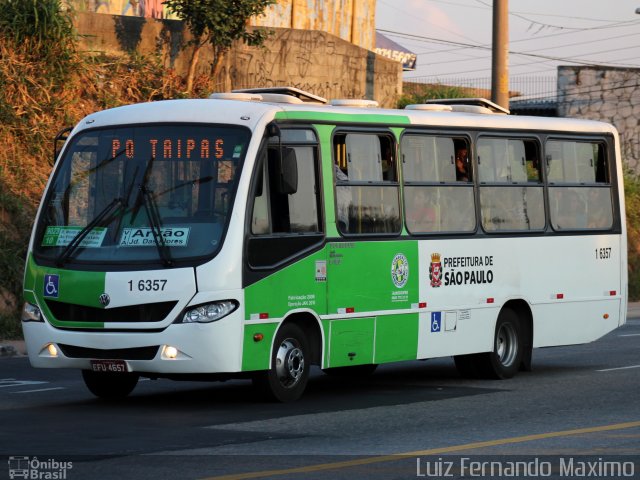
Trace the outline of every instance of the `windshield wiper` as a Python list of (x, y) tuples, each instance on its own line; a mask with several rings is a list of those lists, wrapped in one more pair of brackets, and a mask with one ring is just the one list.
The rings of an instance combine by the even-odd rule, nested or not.
[(125, 196), (123, 202), (123, 207), (119, 216), (116, 226), (114, 230), (114, 234), (117, 239), (117, 235), (120, 230), (124, 216), (127, 210), (132, 192), (135, 185), (135, 182), (137, 175), (139, 167), (136, 166), (134, 172), (133, 177), (130, 183), (126, 189)]
[[(143, 203), (144, 197), (144, 190), (146, 190), (146, 186), (152, 170), (155, 157), (152, 156), (146, 163), (144, 171), (142, 177), (142, 182), (138, 186), (139, 191), (133, 206), (131, 210), (131, 218), (129, 222), (133, 224), (139, 212), (139, 210)], [(137, 177), (138, 167), (134, 174), (134, 182)], [(132, 181), (131, 187), (135, 184)], [(127, 196), (127, 206), (129, 201)], [(129, 194), (130, 196), (131, 190), (130, 188)]]
[(141, 185), (139, 187), (140, 191), (140, 195), (144, 204), (145, 210), (150, 222), (150, 226), (159, 255), (166, 267), (172, 266), (172, 260), (169, 248), (166, 243), (161, 231), (162, 225), (161, 220), (155, 200), (153, 196), (146, 186), (146, 181)]
[(142, 181), (138, 186), (139, 191), (131, 211), (131, 217), (130, 222), (132, 225), (139, 212), (141, 205), (144, 205), (156, 246), (160, 257), (166, 267), (171, 266), (173, 262), (171, 256), (171, 254), (162, 234), (162, 223), (154, 197), (147, 187), (148, 180), (151, 174), (155, 157), (151, 157), (147, 162), (143, 175)]
[(115, 198), (112, 202), (107, 205), (95, 218), (79, 231), (57, 258), (55, 262), (58, 267), (62, 267), (75, 251), (80, 247), (82, 242), (91, 231), (102, 223), (106, 217), (114, 211), (116, 206), (122, 207), (124, 204), (122, 198)]

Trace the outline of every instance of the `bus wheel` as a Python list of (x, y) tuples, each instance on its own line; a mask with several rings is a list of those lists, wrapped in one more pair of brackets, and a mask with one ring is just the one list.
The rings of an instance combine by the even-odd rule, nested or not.
[(494, 348), (493, 352), (481, 354), (481, 360), (478, 365), (481, 376), (485, 378), (504, 379), (511, 378), (517, 373), (523, 357), (523, 341), (519, 318), (515, 312), (508, 308), (506, 308), (501, 311), (497, 321), (494, 339)]
[(364, 365), (361, 365), (329, 368), (323, 369), (324, 373), (331, 376), (352, 378), (365, 377), (369, 376), (374, 373), (377, 368), (378, 364), (368, 364)]
[(85, 384), (91, 393), (98, 397), (106, 399), (119, 399), (128, 396), (134, 389), (139, 379), (139, 375), (132, 373), (95, 372), (87, 370), (82, 370), (82, 376)]
[(254, 385), (260, 393), (268, 399), (283, 402), (295, 401), (301, 396), (307, 384), (309, 373), (309, 362), (307, 356), (308, 350), (306, 337), (300, 327), (292, 323), (287, 323), (277, 333), (271, 360), (271, 369), (258, 373), (253, 380)]

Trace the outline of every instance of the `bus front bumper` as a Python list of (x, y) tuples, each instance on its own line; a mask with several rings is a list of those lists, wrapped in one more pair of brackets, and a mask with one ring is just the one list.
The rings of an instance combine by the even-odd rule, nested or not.
[(172, 324), (161, 332), (95, 332), (63, 330), (52, 327), (48, 322), (22, 322), (23, 330), (28, 354), (32, 366), (38, 368), (56, 368), (91, 369), (94, 360), (124, 360), (128, 371), (163, 374), (183, 374), (232, 373), (241, 371), (243, 323), (241, 312), (237, 310), (221, 320), (211, 323)]

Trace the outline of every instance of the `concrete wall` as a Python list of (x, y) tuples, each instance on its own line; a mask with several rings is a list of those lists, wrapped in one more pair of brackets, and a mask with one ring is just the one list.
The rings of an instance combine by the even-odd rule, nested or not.
[(230, 75), (234, 88), (246, 88), (260, 86), (275, 86), (290, 85), (327, 98), (364, 98), (377, 100), (384, 107), (394, 107), (402, 87), (402, 71), (401, 64), (349, 43), (324, 32), (304, 30), (278, 29), (272, 39), (267, 42), (264, 49), (257, 49), (243, 45), (238, 47), (230, 58)]
[[(257, 26), (324, 31), (369, 50), (375, 49), (375, 18), (376, 0), (278, 0), (277, 3), (267, 8), (264, 15), (251, 19), (250, 25)], [(174, 18), (160, 0), (63, 0), (78, 12), (85, 12), (164, 19)]]
[[(222, 74), (216, 81), (219, 91), (241, 88), (290, 85), (327, 98), (364, 98), (377, 100), (384, 107), (394, 107), (402, 88), (402, 72), (400, 63), (383, 57), (325, 32), (310, 30), (277, 29), (263, 47), (249, 47), (240, 43), (229, 52)], [(188, 31), (181, 22), (173, 20), (161, 20), (132, 17), (79, 13), (76, 17), (76, 25), (81, 37), (81, 48), (91, 51), (121, 54), (135, 50), (143, 54), (159, 54), (164, 65), (182, 74), (186, 72), (190, 54), (189, 50), (181, 51), (180, 47), (188, 38)], [(201, 54), (199, 73), (207, 75), (210, 71), (211, 51), (205, 51)]]
[(605, 121), (614, 125), (620, 133), (621, 151), (627, 166), (640, 174), (640, 69), (634, 69), (588, 66), (560, 66), (558, 70), (558, 116), (563, 117), (571, 117)]
[(278, 0), (277, 4), (267, 8), (265, 16), (254, 18), (250, 24), (258, 26), (287, 28), (307, 30), (317, 30), (329, 33), (342, 39), (369, 50), (375, 50), (375, 18), (376, 0)]

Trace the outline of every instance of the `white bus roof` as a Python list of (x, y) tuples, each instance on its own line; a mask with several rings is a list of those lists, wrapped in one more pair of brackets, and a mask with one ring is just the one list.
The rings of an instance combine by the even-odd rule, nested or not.
[(415, 125), (454, 128), (458, 127), (507, 130), (529, 130), (569, 132), (616, 133), (615, 128), (609, 123), (579, 119), (473, 113), (441, 110), (395, 109), (368, 108), (314, 104), (270, 103), (264, 99), (260, 101), (219, 99), (184, 99), (135, 104), (94, 113), (84, 118), (77, 126), (76, 130), (118, 125), (166, 123), (213, 123), (245, 126), (254, 131), (260, 121), (269, 121), (277, 116), (278, 120), (296, 120), (321, 123), (359, 123), (408, 126)]

